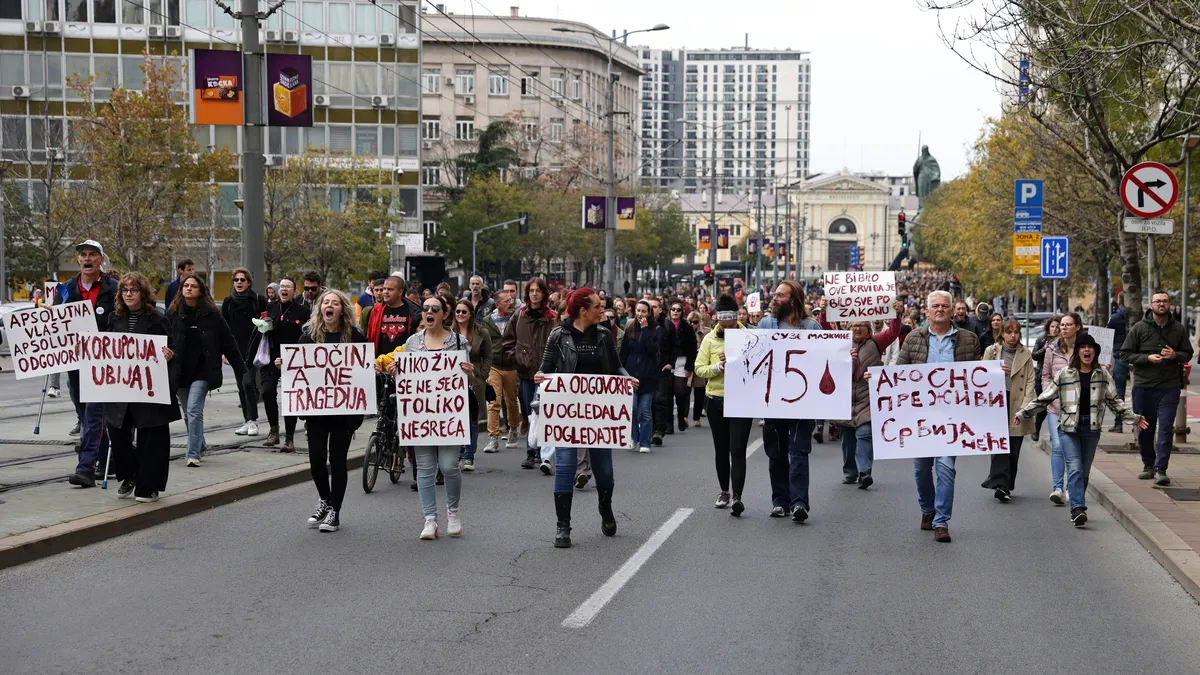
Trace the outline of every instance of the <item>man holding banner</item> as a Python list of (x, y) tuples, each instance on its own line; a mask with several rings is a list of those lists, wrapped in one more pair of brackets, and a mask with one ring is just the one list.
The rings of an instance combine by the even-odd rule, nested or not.
[[(958, 329), (951, 321), (951, 306), (954, 299), (949, 292), (939, 290), (929, 294), (926, 305), (928, 314), (927, 325), (911, 332), (900, 349), (897, 365), (943, 363), (977, 361), (980, 357), (980, 342), (978, 336), (972, 331)], [(948, 525), (952, 514), (955, 474), (955, 456), (939, 456), (935, 457), (918, 457), (913, 460), (918, 499), (922, 514), (920, 526), (922, 530), (934, 530), (936, 542), (951, 543)], [(936, 489), (934, 482), (935, 467), (937, 476)]]

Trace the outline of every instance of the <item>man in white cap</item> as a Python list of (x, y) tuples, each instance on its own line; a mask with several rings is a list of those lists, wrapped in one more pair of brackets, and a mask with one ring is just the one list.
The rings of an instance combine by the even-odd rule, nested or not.
[[(78, 275), (65, 283), (65, 303), (87, 301), (93, 305), (98, 330), (102, 332), (106, 330), (113, 311), (118, 286), (117, 281), (103, 274), (102, 267), (105, 261), (105, 255), (101, 244), (94, 240), (86, 240), (75, 247), (80, 271)], [(76, 407), (81, 425), (81, 437), (78, 449), (79, 458), (75, 473), (69, 479), (70, 484), (82, 487), (94, 487), (96, 482), (97, 462), (106, 456), (100, 451), (108, 445), (104, 419), (104, 403), (79, 403), (79, 370), (68, 372), (71, 397)], [(107, 467), (100, 467), (100, 471), (107, 471)]]

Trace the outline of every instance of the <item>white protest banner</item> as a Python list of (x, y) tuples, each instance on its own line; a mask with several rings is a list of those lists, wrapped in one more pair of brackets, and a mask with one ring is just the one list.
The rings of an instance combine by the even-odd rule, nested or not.
[(746, 297), (746, 308), (748, 313), (752, 313), (761, 312), (762, 310), (761, 298), (760, 293), (756, 292)]
[(852, 362), (850, 354), (852, 340), (849, 331), (787, 330), (729, 330), (725, 332), (725, 413), (726, 417), (788, 419), (823, 419), (842, 420), (851, 418)]
[(374, 345), (367, 343), (309, 344), (281, 345), (280, 403), (282, 416), (369, 415), (376, 413), (376, 378), (374, 370)]
[(469, 400), (471, 395), (462, 365), (470, 361), (467, 351), (446, 351), (442, 352), (404, 352), (396, 355), (397, 414), (400, 446), (442, 445), (461, 445), (469, 443), (469, 424), (478, 422), (469, 419)]
[(1115, 335), (1115, 330), (1110, 328), (1095, 326), (1088, 326), (1086, 330), (1087, 334), (1094, 338), (1101, 348), (1098, 361), (1101, 366), (1111, 365), (1117, 357), (1116, 350), (1120, 350), (1120, 345), (1114, 345)]
[(93, 307), (89, 302), (81, 301), (51, 307), (33, 308), (15, 311), (5, 316), (4, 327), (10, 349), (16, 379), (30, 378), (79, 369), (78, 336), (84, 333), (96, 333), (97, 327)]
[(619, 449), (629, 447), (632, 429), (634, 387), (632, 378), (619, 376), (567, 374), (548, 375), (540, 386), (540, 436), (543, 446), (587, 448), (608, 448)]
[(1002, 360), (871, 367), (869, 380), (874, 456), (876, 460), (950, 456), (1006, 454), (1010, 452), (1008, 430), (1010, 415), (1007, 408), (1005, 380)]
[(892, 306), (897, 294), (895, 276), (895, 272), (830, 272), (824, 274), (824, 293), (827, 301), (826, 320), (831, 322), (838, 321), (880, 320), (893, 318), (896, 314)]
[(171, 396), (167, 362), (162, 350), (167, 346), (167, 336), (136, 333), (87, 333), (78, 336), (78, 347), (82, 366), (80, 370), (80, 401), (89, 403), (134, 402), (171, 404)]

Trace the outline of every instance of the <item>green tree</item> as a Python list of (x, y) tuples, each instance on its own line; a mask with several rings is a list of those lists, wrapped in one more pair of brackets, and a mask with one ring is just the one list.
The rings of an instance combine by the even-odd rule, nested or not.
[[(473, 233), (478, 229), (517, 218), (520, 212), (528, 210), (526, 196), (518, 185), (502, 182), (497, 175), (485, 175), (469, 182), (461, 196), (456, 200), (443, 206), (439, 228), (431, 243), (432, 247), (451, 261), (461, 261), (468, 269), (471, 265)], [(515, 225), (506, 229), (500, 228), (483, 233), (479, 237), (475, 256), (478, 261), (514, 260), (520, 257), (520, 245), (517, 239), (517, 229)]]

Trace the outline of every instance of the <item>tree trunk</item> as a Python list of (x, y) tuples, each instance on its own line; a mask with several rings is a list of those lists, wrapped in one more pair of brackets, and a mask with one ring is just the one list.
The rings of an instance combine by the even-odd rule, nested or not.
[(1108, 269), (1111, 257), (1107, 255), (1097, 255), (1096, 264), (1096, 299), (1092, 319), (1092, 325), (1106, 326), (1110, 315), (1111, 293), (1109, 287), (1109, 280)]

